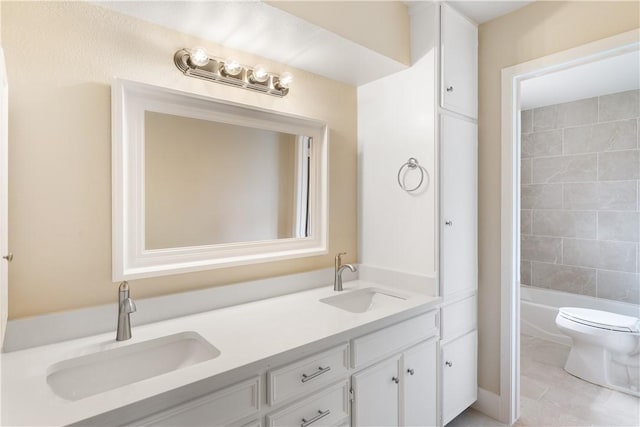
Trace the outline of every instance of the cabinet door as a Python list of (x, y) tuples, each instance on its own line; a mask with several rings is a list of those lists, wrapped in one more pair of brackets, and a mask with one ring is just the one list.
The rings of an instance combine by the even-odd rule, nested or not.
[(353, 426), (399, 426), (399, 389), (401, 385), (399, 373), (400, 354), (398, 356), (388, 359), (361, 372), (352, 376), (352, 385), (354, 392), (354, 401), (352, 406)]
[(419, 344), (403, 353), (403, 371), (404, 383), (402, 400), (403, 404), (403, 426), (435, 426), (437, 422), (437, 412), (436, 407), (437, 397), (437, 340), (432, 340)]
[(441, 267), (440, 271), (441, 295), (447, 297), (464, 290), (475, 289), (477, 285), (477, 126), (471, 122), (444, 114), (441, 117), (441, 224)]
[(442, 5), (441, 10), (441, 107), (473, 118), (477, 118), (477, 27), (463, 16), (447, 5)]
[(477, 400), (477, 331), (473, 331), (461, 337), (449, 342), (442, 346), (442, 357), (441, 362), (443, 389), (442, 397), (443, 415), (443, 424), (446, 424)]

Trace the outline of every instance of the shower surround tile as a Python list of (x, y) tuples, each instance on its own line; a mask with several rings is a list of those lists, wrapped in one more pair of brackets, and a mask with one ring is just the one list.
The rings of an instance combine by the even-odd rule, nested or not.
[(636, 272), (636, 243), (601, 241), (577, 239), (563, 239), (563, 251), (562, 258), (565, 265), (579, 266), (627, 272)]
[(532, 109), (521, 113), (521, 270), (522, 280), (533, 286), (623, 301), (636, 301), (640, 292), (638, 280), (640, 269), (640, 92), (636, 90)]
[(586, 154), (584, 155), (562, 156), (533, 158), (533, 183), (539, 183), (570, 182), (588, 182), (597, 180), (598, 164), (598, 154)]
[(521, 238), (521, 258), (524, 260), (539, 261), (551, 263), (560, 263), (562, 259), (562, 238), (531, 236), (523, 235)]
[(612, 122), (564, 129), (563, 144), (563, 154), (574, 154), (633, 149), (637, 148), (637, 120), (626, 120), (624, 121)]
[(522, 135), (521, 142), (521, 154), (522, 158), (543, 156), (561, 155), (563, 151), (563, 143), (562, 130), (555, 130), (551, 131), (547, 131), (525, 134)]
[(624, 180), (636, 180), (640, 179), (640, 150), (634, 150), (609, 152), (603, 152), (598, 154), (598, 181)]
[(596, 296), (596, 282), (597, 278), (595, 269), (537, 262), (532, 262), (531, 277), (531, 284), (538, 287), (551, 289), (583, 295)]
[(640, 242), (640, 213), (636, 212), (598, 212), (598, 239), (601, 240), (636, 242)]
[(640, 90), (632, 90), (629, 91), (606, 95), (600, 97), (598, 112), (600, 122), (625, 119), (636, 118), (640, 115)]
[(597, 270), (597, 297), (636, 304), (640, 304), (640, 274), (636, 273), (630, 273), (602, 270)]
[(533, 109), (533, 131), (554, 129), (582, 125), (597, 122), (598, 114), (598, 98), (590, 98), (571, 102)]
[(563, 185), (563, 203), (564, 209), (573, 210), (605, 210), (636, 211), (638, 204), (638, 186), (636, 181), (631, 180), (629, 181), (587, 183), (568, 183)]
[(584, 238), (591, 238), (595, 239), (597, 234), (597, 214), (593, 212), (542, 210), (533, 210), (532, 235), (545, 236), (571, 237)]
[(563, 189), (561, 184), (542, 184), (540, 185), (523, 185), (521, 191), (521, 209), (561, 209), (563, 202)]

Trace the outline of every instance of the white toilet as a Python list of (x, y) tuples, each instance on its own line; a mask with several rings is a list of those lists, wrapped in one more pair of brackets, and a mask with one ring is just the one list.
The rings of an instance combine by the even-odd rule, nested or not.
[(564, 307), (560, 308), (556, 320), (556, 324), (561, 331), (572, 339), (572, 347), (565, 366), (565, 370), (575, 376), (596, 384), (639, 396), (640, 376), (640, 318), (628, 316), (598, 310), (570, 307)]

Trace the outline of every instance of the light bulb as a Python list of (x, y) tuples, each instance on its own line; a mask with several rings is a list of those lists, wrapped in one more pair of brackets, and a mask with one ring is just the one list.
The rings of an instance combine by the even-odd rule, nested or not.
[(269, 75), (267, 71), (263, 65), (256, 65), (253, 70), (252, 73), (251, 79), (256, 82), (263, 83), (268, 80)]
[(209, 58), (207, 54), (203, 48), (201, 48), (197, 47), (197, 48), (192, 49), (190, 53), (190, 59), (193, 64), (197, 66), (204, 66), (209, 62)]
[(291, 84), (293, 81), (293, 76), (290, 72), (285, 72), (280, 75), (280, 76), (278, 84), (281, 88), (289, 88)]
[(240, 64), (236, 59), (232, 58), (228, 58), (224, 63), (224, 72), (229, 75), (234, 76), (238, 75), (241, 71), (242, 70), (242, 66)]

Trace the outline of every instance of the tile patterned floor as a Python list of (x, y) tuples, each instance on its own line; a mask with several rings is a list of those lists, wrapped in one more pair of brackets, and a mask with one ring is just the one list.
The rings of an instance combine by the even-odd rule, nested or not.
[[(568, 347), (529, 336), (521, 335), (521, 405), (520, 416), (514, 427), (589, 427), (593, 426), (604, 427), (640, 426), (640, 399), (632, 396), (592, 384), (572, 376), (563, 370), (563, 366), (569, 351)], [(451, 422), (448, 427), (499, 427), (503, 425), (470, 408)]]

